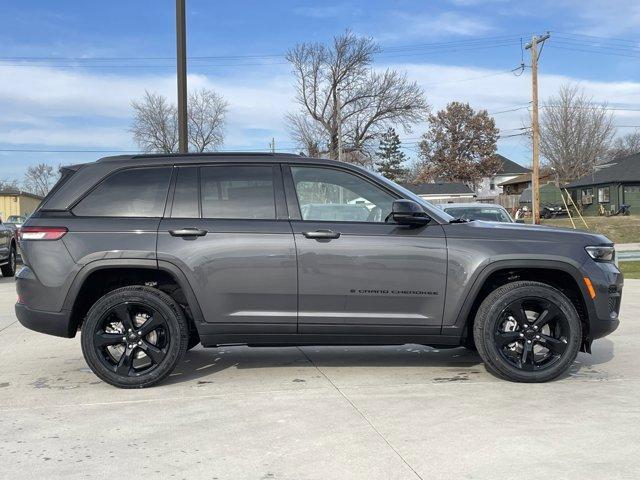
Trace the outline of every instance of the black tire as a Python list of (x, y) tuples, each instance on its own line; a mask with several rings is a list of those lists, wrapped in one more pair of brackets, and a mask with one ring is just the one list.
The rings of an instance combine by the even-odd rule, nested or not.
[(103, 381), (120, 388), (145, 388), (158, 383), (170, 374), (186, 352), (189, 336), (189, 327), (180, 306), (167, 294), (151, 287), (141, 286), (128, 286), (110, 292), (99, 299), (90, 309), (82, 326), (81, 344), (84, 357), (91, 370)]
[(562, 292), (546, 284), (532, 281), (518, 281), (503, 286), (490, 293), (482, 303), (475, 317), (474, 330), (475, 343), (488, 371), (499, 377), (512, 381), (532, 383), (549, 381), (565, 373), (576, 358), (582, 339), (581, 321), (573, 304)]
[(9, 258), (8, 259), (8, 263), (0, 267), (0, 271), (3, 277), (13, 277), (16, 272), (17, 258), (17, 254), (16, 249), (13, 243), (10, 248)]

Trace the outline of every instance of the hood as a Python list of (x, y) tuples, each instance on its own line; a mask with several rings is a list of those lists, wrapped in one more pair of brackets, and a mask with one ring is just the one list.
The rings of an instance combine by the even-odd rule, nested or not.
[(447, 236), (457, 236), (456, 230), (464, 237), (469, 238), (505, 240), (559, 243), (572, 243), (584, 246), (593, 245), (613, 245), (613, 242), (603, 235), (580, 230), (565, 228), (526, 224), (477, 221), (472, 221), (467, 223), (449, 224), (451, 228), (447, 228)]

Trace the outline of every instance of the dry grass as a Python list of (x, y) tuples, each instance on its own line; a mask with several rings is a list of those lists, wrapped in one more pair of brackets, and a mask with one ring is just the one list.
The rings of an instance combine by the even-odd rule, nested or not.
[[(592, 217), (584, 217), (587, 223), (588, 227), (587, 229), (578, 217), (573, 219), (576, 224), (576, 228), (602, 234), (606, 236), (615, 243), (631, 243), (640, 242), (640, 215), (633, 215), (627, 216), (603, 217), (598, 216)], [(549, 220), (541, 219), (542, 224), (545, 225), (572, 228), (571, 222), (568, 217), (563, 217)]]
[(640, 279), (640, 261), (625, 261), (619, 263), (619, 269), (624, 273), (625, 278), (632, 279)]

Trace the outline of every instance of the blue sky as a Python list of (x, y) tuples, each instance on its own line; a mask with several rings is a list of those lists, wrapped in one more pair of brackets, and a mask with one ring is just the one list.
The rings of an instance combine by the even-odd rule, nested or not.
[[(640, 124), (640, 2), (609, 0), (540, 0), (536, 2), (516, 2), (496, 0), (402, 1), (239, 1), (231, 2), (188, 0), (188, 56), (197, 57), (189, 61), (189, 86), (213, 88), (224, 96), (230, 104), (225, 149), (266, 149), (272, 136), (283, 151), (296, 149), (283, 126), (283, 116), (297, 107), (293, 101), (293, 76), (281, 55), (297, 42), (312, 41), (325, 42), (346, 29), (375, 38), (383, 48), (373, 67), (400, 69), (422, 85), (434, 110), (455, 99), (497, 113), (495, 117), (504, 137), (499, 142), (499, 152), (522, 164), (529, 163), (530, 152), (522, 137), (513, 136), (527, 120), (530, 91), (529, 71), (518, 77), (509, 71), (521, 62), (520, 38), (529, 39), (532, 33), (553, 32), (541, 56), (540, 83), (542, 100), (555, 93), (562, 83), (577, 82), (599, 102), (607, 102), (613, 107), (620, 134), (633, 130), (625, 126)], [(20, 178), (28, 165), (44, 162), (54, 165), (92, 160), (115, 150), (136, 150), (128, 131), (131, 120), (130, 100), (140, 97), (146, 88), (175, 98), (174, 0), (54, 1), (19, 2), (0, 0), (0, 152), (0, 179)], [(412, 132), (403, 133), (408, 154), (415, 155), (415, 141), (424, 131), (424, 125), (417, 125)], [(96, 150), (91, 152), (57, 153), (24, 150)]]

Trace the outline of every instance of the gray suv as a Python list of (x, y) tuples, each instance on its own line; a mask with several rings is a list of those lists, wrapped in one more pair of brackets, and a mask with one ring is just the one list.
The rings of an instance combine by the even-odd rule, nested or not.
[(252, 346), (417, 344), (477, 349), (488, 370), (501, 378), (524, 382), (548, 381), (566, 372), (580, 350), (589, 352), (593, 341), (617, 329), (623, 277), (615, 264), (613, 244), (604, 236), (568, 230), (457, 219), (375, 173), (347, 164), (292, 155), (214, 154), (117, 156), (63, 168), (61, 180), (21, 229), (20, 242), (25, 266), (17, 273), (17, 317), (25, 327), (70, 339), (80, 330), (82, 351), (89, 366), (101, 380), (122, 388), (149, 387), (169, 375), (186, 351), (199, 343), (206, 347), (240, 343)]

